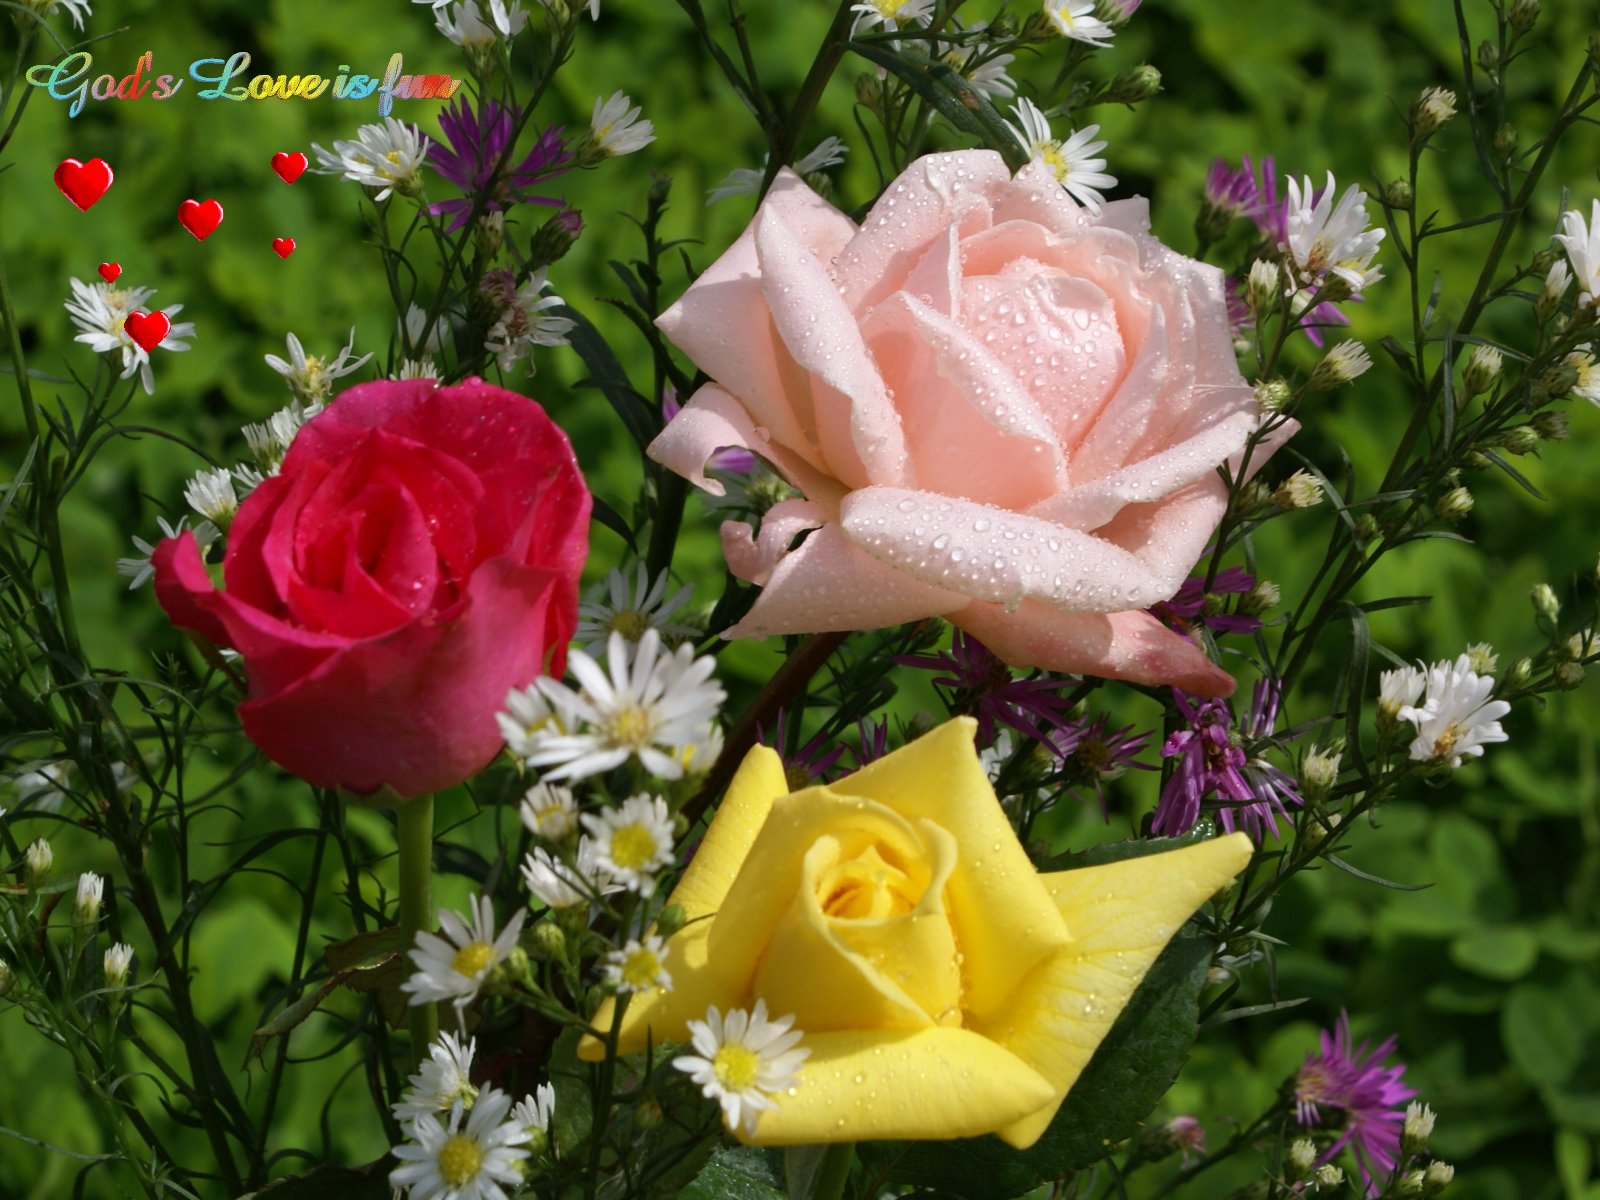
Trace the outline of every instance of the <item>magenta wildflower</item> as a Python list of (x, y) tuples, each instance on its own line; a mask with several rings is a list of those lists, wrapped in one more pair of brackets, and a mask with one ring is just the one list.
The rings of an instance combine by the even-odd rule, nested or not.
[(1230, 331), (1236, 337), (1246, 332), (1254, 327), (1254, 316), (1247, 299), (1247, 284), (1241, 277), (1229, 275), (1224, 279), (1226, 313)]
[(874, 722), (870, 722), (863, 718), (858, 723), (859, 748), (852, 751), (857, 770), (876, 760), (885, 756), (889, 750), (889, 719), (883, 718)]
[(1218, 601), (1208, 601), (1208, 595), (1217, 597), (1248, 592), (1255, 585), (1256, 579), (1244, 568), (1235, 566), (1218, 571), (1208, 594), (1204, 575), (1189, 577), (1171, 599), (1153, 605), (1149, 612), (1177, 632), (1188, 634), (1197, 624), (1218, 633), (1250, 633), (1260, 628), (1262, 623), (1257, 617), (1218, 611)]
[[(1278, 834), (1277, 816), (1287, 817), (1286, 803), (1303, 804), (1292, 778), (1263, 759), (1251, 757), (1231, 730), (1232, 715), (1225, 701), (1192, 697), (1174, 688), (1174, 700), (1189, 726), (1172, 733), (1162, 748), (1162, 757), (1181, 760), (1162, 789), (1151, 831), (1160, 836), (1178, 836), (1191, 830), (1200, 818), (1203, 799), (1214, 794), (1218, 822), (1230, 833), (1241, 828), (1259, 843), (1268, 831)], [(1269, 737), (1277, 715), (1279, 700), (1276, 687), (1264, 679), (1257, 684), (1251, 706), (1241, 725), (1243, 736), (1257, 743)]]
[(952, 688), (958, 693), (949, 704), (953, 711), (970, 712), (979, 720), (978, 744), (985, 747), (994, 741), (996, 723), (1010, 727), (1028, 741), (1042, 740), (1048, 730), (1061, 725), (1072, 704), (1059, 693), (1076, 680), (1047, 676), (1024, 680), (1014, 679), (1010, 668), (987, 649), (978, 639), (959, 629), (953, 633), (951, 648), (934, 656), (896, 656), (895, 663), (950, 673), (932, 681), (937, 686)]
[(1075, 722), (1058, 727), (1045, 735), (1045, 743), (1056, 753), (1074, 786), (1092, 784), (1104, 818), (1109, 819), (1104, 785), (1119, 777), (1128, 769), (1155, 770), (1155, 765), (1136, 761), (1134, 757), (1145, 749), (1152, 734), (1148, 732), (1135, 733), (1132, 724), (1112, 731), (1106, 716), (1102, 715), (1091, 720)]
[(757, 729), (758, 741), (769, 745), (777, 751), (784, 766), (789, 789), (793, 791), (809, 786), (815, 781), (827, 782), (827, 773), (833, 769), (847, 747), (840, 745), (829, 749), (824, 735), (820, 733), (791, 754), (788, 750), (788, 709), (780, 711), (776, 729), (770, 743), (759, 723)]
[(426, 161), (434, 170), (468, 194), (430, 205), (432, 214), (453, 214), (452, 232), (466, 222), (479, 195), (486, 195), (480, 211), (501, 211), (523, 202), (562, 207), (563, 200), (533, 194), (530, 189), (562, 173), (572, 162), (572, 154), (562, 139), (560, 127), (546, 128), (520, 164), (509, 165), (489, 189), (492, 174), (515, 135), (519, 114), (516, 110), (489, 99), (476, 114), (464, 95), (440, 114), (440, 125), (445, 141), (431, 144)]
[[(713, 469), (740, 475), (749, 475), (757, 468), (758, 460), (752, 451), (731, 447), (726, 447), (714, 451), (707, 463)], [(669, 387), (663, 397), (662, 410), (664, 421), (669, 422), (681, 411), (682, 405), (678, 402), (675, 389)]]
[(1347, 1144), (1353, 1153), (1368, 1197), (1376, 1197), (1396, 1167), (1404, 1120), (1403, 1105), (1418, 1093), (1403, 1082), (1404, 1063), (1385, 1068), (1381, 1062), (1397, 1048), (1393, 1035), (1371, 1050), (1366, 1040), (1353, 1050), (1347, 1012), (1342, 1009), (1334, 1031), (1320, 1033), (1321, 1052), (1308, 1057), (1297, 1074), (1294, 1087), (1297, 1119), (1302, 1125), (1321, 1125), (1325, 1108), (1342, 1110), (1345, 1122), (1337, 1138), (1317, 1159), (1318, 1165), (1331, 1161)]
[(1270, 155), (1263, 159), (1259, 167), (1252, 164), (1249, 156), (1244, 156), (1241, 167), (1235, 168), (1220, 159), (1212, 163), (1205, 184), (1205, 198), (1214, 207), (1232, 217), (1249, 217), (1273, 244), (1287, 240), (1286, 207), (1279, 203), (1276, 190), (1274, 159)]

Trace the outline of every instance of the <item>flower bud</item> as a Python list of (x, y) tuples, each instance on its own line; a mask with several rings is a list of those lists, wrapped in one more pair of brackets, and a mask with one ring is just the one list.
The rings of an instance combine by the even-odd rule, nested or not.
[(1545, 251), (1553, 256), (1545, 270), (1544, 280), (1540, 295), (1535, 303), (1535, 314), (1541, 322), (1548, 321), (1560, 305), (1570, 284), (1571, 276), (1567, 263), (1559, 257), (1555, 257), (1551, 251)]
[(1281, 378), (1259, 381), (1254, 387), (1255, 397), (1259, 405), (1268, 412), (1277, 412), (1286, 407), (1293, 394), (1289, 384)]
[(1162, 75), (1157, 68), (1149, 64), (1141, 64), (1116, 75), (1106, 87), (1101, 97), (1106, 102), (1132, 105), (1151, 98), (1161, 90)]
[(1519, 138), (1518, 131), (1513, 124), (1507, 122), (1501, 124), (1496, 131), (1493, 140), (1493, 147), (1497, 154), (1504, 158), (1509, 158), (1516, 149)]
[(1257, 259), (1252, 265), (1248, 274), (1246, 291), (1247, 301), (1258, 321), (1277, 306), (1283, 290), (1281, 270), (1277, 263), (1268, 259)]
[(665, 1120), (665, 1113), (659, 1102), (652, 1098), (647, 1097), (638, 1104), (634, 1113), (634, 1121), (638, 1128), (646, 1132), (652, 1132), (660, 1128)]
[(47, 840), (39, 837), (25, 849), (24, 857), (27, 879), (30, 886), (37, 886), (49, 876), (53, 863), (53, 852)]
[(1541, 0), (1514, 0), (1508, 14), (1508, 23), (1519, 35), (1529, 32), (1537, 22), (1541, 11)]
[(1271, 495), (1272, 502), (1283, 511), (1313, 507), (1321, 502), (1324, 494), (1321, 481), (1301, 468), (1281, 482)]
[(1451, 1164), (1436, 1160), (1428, 1165), (1424, 1174), (1424, 1184), (1425, 1192), (1430, 1195), (1438, 1192), (1453, 1181), (1455, 1172)]
[(1248, 514), (1253, 513), (1265, 506), (1270, 498), (1271, 490), (1258, 479), (1246, 484), (1238, 493), (1234, 511), (1240, 514)]
[[(1339, 828), (1343, 820), (1342, 815), (1337, 812), (1329, 812), (1324, 818), (1311, 820), (1306, 826), (1302, 835), (1308, 847), (1313, 850), (1320, 846)], [(1380, 712), (1380, 722), (1383, 717)]]
[(569, 208), (563, 208), (547, 220), (534, 235), (529, 246), (529, 262), (534, 270), (554, 262), (565, 256), (580, 235), (584, 227), (579, 211)]
[(1532, 420), (1532, 426), (1538, 435), (1545, 440), (1557, 441), (1566, 440), (1570, 435), (1568, 418), (1566, 412), (1555, 410), (1546, 410), (1536, 415)]
[(1480, 452), (1474, 450), (1467, 453), (1464, 457), (1465, 464), (1472, 469), (1485, 470), (1495, 465), (1489, 458)]
[(105, 987), (114, 989), (125, 987), (133, 954), (133, 948), (128, 944), (119, 942), (107, 949), (103, 956), (103, 970)]
[(1424, 1152), (1434, 1129), (1436, 1118), (1434, 1113), (1428, 1105), (1419, 1101), (1412, 1101), (1405, 1111), (1402, 1140), (1405, 1151), (1408, 1155), (1417, 1155)]
[(1425, 138), (1436, 131), (1455, 114), (1457, 99), (1455, 92), (1445, 88), (1429, 87), (1422, 92), (1416, 104), (1413, 117), (1413, 126), (1418, 137)]
[(1041, 10), (1029, 16), (1023, 23), (1018, 39), (1018, 44), (1043, 43), (1056, 39), (1059, 35), (1059, 30), (1053, 21)]
[(1314, 1182), (1318, 1188), (1332, 1189), (1341, 1186), (1344, 1181), (1344, 1174), (1342, 1169), (1331, 1163), (1326, 1163), (1316, 1169), (1314, 1176)]
[(1301, 765), (1300, 778), (1302, 794), (1308, 804), (1320, 803), (1328, 795), (1337, 779), (1341, 765), (1342, 755), (1338, 747), (1333, 746), (1327, 747), (1317, 746), (1308, 751)]
[(1369, 512), (1364, 512), (1357, 517), (1354, 526), (1354, 535), (1359, 544), (1363, 546), (1369, 545), (1380, 536), (1381, 530), (1377, 519)]
[(858, 103), (869, 109), (876, 110), (881, 102), (882, 98), (882, 88), (880, 82), (873, 73), (862, 73), (856, 77), (854, 90), (856, 99)]
[(1095, 9), (1095, 17), (1115, 27), (1119, 27), (1126, 24), (1143, 0), (1096, 0)]
[(1539, 432), (1533, 425), (1518, 425), (1509, 430), (1502, 436), (1501, 446), (1510, 453), (1517, 455), (1525, 455), (1537, 448), (1541, 440)]
[(504, 213), (498, 211), (485, 213), (474, 223), (473, 230), (474, 247), (480, 257), (486, 262), (493, 259), (503, 244), (504, 238)]
[(1281, 599), (1281, 591), (1278, 584), (1269, 580), (1260, 580), (1248, 591), (1239, 598), (1238, 611), (1241, 615), (1256, 617), (1277, 606)]
[(1496, 669), (1499, 658), (1491, 644), (1484, 642), (1468, 644), (1465, 652), (1469, 661), (1469, 668), (1477, 675), (1492, 675)]
[(1533, 671), (1533, 664), (1531, 659), (1525, 657), (1516, 661), (1504, 676), (1503, 686), (1508, 689), (1518, 689), (1525, 686), (1530, 681)]
[(1394, 179), (1386, 188), (1384, 194), (1384, 202), (1387, 207), (1401, 211), (1409, 211), (1414, 205), (1414, 190), (1408, 181), (1403, 179)]
[(1016, 36), (1019, 28), (1014, 17), (1008, 13), (1002, 12), (989, 23), (985, 30), (985, 40), (992, 42), (1008, 40)]
[(103, 897), (103, 878), (94, 873), (85, 871), (78, 879), (73, 917), (73, 925), (82, 931), (92, 928), (98, 919)]
[(1308, 386), (1312, 391), (1331, 390), (1360, 376), (1372, 366), (1372, 360), (1361, 343), (1347, 339), (1329, 351), (1313, 370)]
[(1135, 1160), (1143, 1162), (1158, 1162), (1181, 1150), (1186, 1157), (1190, 1151), (1204, 1151), (1205, 1131), (1200, 1122), (1192, 1116), (1180, 1115), (1160, 1125), (1148, 1128), (1136, 1139), (1134, 1153)]
[(1317, 1156), (1316, 1146), (1310, 1139), (1300, 1138), (1293, 1142), (1288, 1151), (1286, 1165), (1292, 1180), (1303, 1179), (1309, 1174)]
[(1475, 345), (1468, 357), (1463, 373), (1463, 394), (1468, 398), (1487, 392), (1501, 372), (1503, 361), (1502, 353), (1493, 347), (1484, 345)]
[(1495, 75), (1500, 67), (1500, 58), (1498, 49), (1494, 42), (1486, 39), (1479, 44), (1476, 59), (1478, 66), (1488, 74)]
[(1424, 1185), (1424, 1170), (1416, 1169), (1406, 1173), (1399, 1181), (1398, 1194), (1404, 1196), (1422, 1195)]
[(1581, 686), (1584, 679), (1584, 669), (1581, 664), (1570, 662), (1564, 662), (1557, 666), (1553, 674), (1553, 679), (1556, 687), (1562, 690), (1574, 690)]
[(1566, 357), (1562, 362), (1553, 364), (1537, 378), (1533, 382), (1532, 389), (1534, 397), (1541, 400), (1569, 395), (1578, 383), (1581, 363), (1570, 361), (1575, 358), (1586, 358), (1580, 352)]
[(672, 903), (663, 908), (656, 921), (656, 933), (663, 938), (669, 938), (684, 927), (687, 921), (687, 915), (682, 905), (677, 903)]
[(566, 936), (555, 922), (545, 920), (534, 925), (531, 938), (534, 952), (541, 956), (558, 962), (564, 961), (567, 944)]
[(1549, 584), (1541, 582), (1534, 585), (1530, 592), (1530, 600), (1538, 618), (1552, 626), (1557, 622), (1561, 606), (1559, 601)]
[(1436, 504), (1434, 510), (1434, 517), (1441, 522), (1452, 523), (1465, 517), (1473, 509), (1474, 499), (1468, 488), (1458, 486), (1445, 494)]

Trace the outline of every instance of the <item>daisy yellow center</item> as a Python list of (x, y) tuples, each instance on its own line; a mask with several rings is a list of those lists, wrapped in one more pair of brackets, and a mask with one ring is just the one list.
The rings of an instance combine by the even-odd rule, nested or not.
[(440, 1176), (447, 1185), (459, 1188), (473, 1181), (482, 1167), (483, 1153), (477, 1143), (468, 1136), (458, 1134), (450, 1137), (439, 1150), (437, 1157), (437, 1165)]
[(627, 871), (643, 870), (654, 858), (657, 851), (657, 840), (652, 831), (640, 824), (633, 824), (617, 829), (611, 836), (610, 857), (618, 868)]
[(624, 610), (614, 614), (607, 625), (609, 629), (619, 633), (626, 639), (633, 642), (639, 642), (649, 627), (648, 619), (638, 610)]
[(1593, 381), (1595, 361), (1587, 355), (1579, 353), (1571, 355), (1567, 358), (1566, 362), (1574, 368), (1576, 375), (1575, 389), (1579, 390), (1589, 388)]
[(1452, 722), (1444, 729), (1434, 741), (1432, 749), (1433, 756), (1437, 758), (1443, 758), (1451, 756), (1460, 737), (1461, 730), (1458, 724)]
[(629, 705), (622, 708), (608, 719), (605, 726), (606, 733), (613, 743), (635, 749), (642, 747), (649, 739), (653, 723), (648, 712), (637, 705)]
[(730, 1043), (722, 1046), (716, 1053), (712, 1061), (712, 1066), (718, 1082), (729, 1091), (743, 1091), (753, 1087), (759, 1074), (760, 1056), (740, 1043)]
[(874, 0), (874, 5), (882, 17), (892, 19), (897, 16), (910, 0)]
[(458, 950), (452, 961), (452, 969), (462, 975), (469, 977), (475, 976), (489, 965), (493, 958), (493, 949), (490, 944), (482, 941), (474, 941)]
[(644, 989), (654, 985), (661, 972), (661, 963), (659, 958), (652, 950), (641, 948), (627, 956), (622, 965), (621, 972), (624, 982), (634, 989)]
[(1058, 181), (1064, 181), (1069, 173), (1070, 165), (1061, 151), (1060, 142), (1050, 141), (1036, 146), (1035, 154), (1054, 175)]

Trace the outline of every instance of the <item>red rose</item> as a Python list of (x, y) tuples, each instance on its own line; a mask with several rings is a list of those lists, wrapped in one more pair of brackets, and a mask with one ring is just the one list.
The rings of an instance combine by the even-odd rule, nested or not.
[(456, 387), (436, 387), (431, 381), (375, 382), (347, 390), (299, 432), (277, 476), (267, 479), (241, 504), (232, 525), (223, 568), (226, 590), (215, 590), (190, 532), (161, 543), (153, 557), (157, 597), (173, 622), (241, 653), (250, 695), (239, 707), (244, 729), (269, 758), (315, 785), (369, 792), (387, 785), (408, 798), (457, 784), (485, 766), (503, 744), (494, 717), (509, 690), (546, 673), (560, 677), (576, 622), (577, 581), (586, 556), (591, 499), (566, 436), (534, 401), (471, 378)]

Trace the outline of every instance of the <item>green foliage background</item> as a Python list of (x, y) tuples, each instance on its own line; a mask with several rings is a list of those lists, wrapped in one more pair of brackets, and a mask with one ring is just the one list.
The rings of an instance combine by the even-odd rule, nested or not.
[[(1460, 1166), (1453, 1194), (1465, 1200), (1600, 1198), (1600, 793), (1594, 752), (1600, 695), (1593, 681), (1507, 723), (1512, 743), (1385, 810), (1349, 857), (1366, 872), (1431, 889), (1393, 892), (1329, 870), (1304, 876), (1282, 897), (1266, 929), (1290, 944), (1277, 956), (1276, 995), (1305, 1006), (1208, 1029), (1159, 1115), (1196, 1114), (1218, 1144), (1262, 1108), (1344, 1006), (1359, 1034), (1398, 1034), (1410, 1081), (1440, 1114), (1434, 1150)], [(156, 304), (182, 303), (198, 330), (190, 353), (156, 353), (156, 395), (137, 395), (125, 420), (173, 432), (221, 462), (241, 458), (240, 423), (262, 419), (287, 401), (279, 379), (261, 361), (293, 329), (313, 354), (335, 352), (353, 326), (357, 349), (384, 357), (396, 320), (352, 183), (309, 174), (287, 188), (268, 170), (273, 151), (330, 144), (376, 117), (375, 102), (200, 102), (192, 80), (170, 101), (90, 103), (75, 121), (62, 104), (34, 94), (0, 181), (0, 238), (32, 367), (58, 380), (94, 369), (63, 309), (69, 275), (90, 281), (102, 259), (122, 263), (125, 284), (157, 286)], [(1404, 170), (1401, 111), (1423, 85), (1457, 83), (1460, 62), (1450, 1), (1148, 0), (1095, 71), (1152, 62), (1164, 72), (1165, 92), (1136, 111), (1100, 110), (1118, 193), (1151, 195), (1156, 232), (1187, 250), (1204, 172), (1211, 159), (1275, 153), (1281, 170), (1379, 184)], [(672, 177), (668, 235), (696, 240), (690, 256), (702, 267), (749, 219), (746, 199), (703, 205), (705, 189), (765, 151), (755, 126), (708, 64), (677, 7), (657, 0), (606, 0), (539, 118), (581, 128), (594, 97), (625, 88), (655, 121), (659, 140), (645, 152), (559, 184), (588, 222), (583, 240), (552, 272), (554, 289), (596, 322), (644, 381), (644, 344), (603, 301), (621, 290), (605, 261), (633, 257), (652, 172)], [(1542, 579), (1571, 601), (1598, 551), (1600, 413), (1580, 403), (1571, 408), (1573, 437), (1518, 463), (1548, 500), (1535, 500), (1499, 474), (1470, 479), (1478, 506), (1462, 528), (1477, 546), (1428, 541), (1405, 548), (1363, 585), (1363, 598), (1428, 593), (1433, 603), (1375, 616), (1374, 637), (1405, 658), (1453, 656), (1468, 642), (1492, 640), (1504, 665), (1540, 646), (1525, 596)], [(256, 71), (334, 73), (341, 62), (377, 75), (395, 49), (415, 71), (462, 71), (423, 7), (389, 0), (100, 1), (93, 15), (95, 73), (125, 74), (150, 49), (159, 73), (247, 49)], [(147, 592), (127, 593), (111, 562), (180, 508), (183, 482), (203, 461), (162, 439), (112, 443), (79, 488), (66, 529), (82, 629), (97, 664), (149, 676), (154, 655), (188, 653)], [(248, 1034), (279, 1007), (296, 940), (288, 882), (306, 874), (310, 841), (288, 837), (228, 880), (192, 930), (196, 1004), (224, 1037), (223, 1068), (263, 1087), (261, 1067), (244, 1065)], [(297, 1031), (283, 1115), (271, 1143), (354, 1164), (377, 1158), (388, 1146), (334, 1022), (319, 1015)], [(106, 1150), (62, 1053), (12, 1020), (1, 1025), (0, 1125), (78, 1152)], [(536, 379), (507, 381), (535, 395), (571, 434), (597, 495), (626, 512), (642, 484), (633, 450), (572, 353), (545, 353)], [(1408, 416), (1393, 377), (1380, 368), (1307, 413), (1297, 448), (1332, 472), (1341, 444), (1370, 488)], [(208, 878), (273, 832), (316, 824), (303, 788), (258, 768), (191, 835), (192, 874)], [(1549, 0), (1535, 40), (1548, 48), (1512, 84), (1528, 138), (1577, 70), (1597, 18), (1590, 2)], [(832, 11), (818, 0), (750, 5), (750, 32), (768, 89), (792, 97)], [(1429, 156), (1420, 206), (1453, 221), (1485, 210), (1462, 120)], [(833, 133), (853, 145), (835, 196), (847, 208), (869, 201), (879, 185), (851, 117), (851, 76), (865, 65), (847, 61), (803, 147)], [(0, 1135), (0, 1195), (39, 1200), (68, 1194), (79, 1162)], [(1293, 591), (1311, 575), (1330, 514), (1325, 508), (1273, 525), (1259, 548), (1262, 573)], [(1072, 846), (1124, 835), (1155, 802), (1151, 779), (1134, 775), (1113, 789), (1111, 827), (1086, 810), (1057, 831)], [(384, 817), (351, 810), (348, 822), (370, 904), (393, 888), (392, 836)], [(105, 157), (118, 171), (112, 192), (85, 215), (56, 193), (50, 172), (65, 157)], [(713, 597), (720, 569), (713, 528), (694, 503), (677, 567)], [(1587, 210), (1600, 148), (1593, 126), (1581, 131), (1553, 173)], [(1401, 285), (1392, 279), (1351, 311), (1365, 340), (1407, 324)], [(324, 858), (312, 949), (350, 934), (333, 856)], [(725, 656), (738, 703), (772, 671), (777, 649), (739, 646)], [(67, 829), (53, 834), (58, 871), (110, 870), (109, 852)], [(176, 225), (179, 201), (218, 197), (228, 217), (203, 244)], [(9, 378), (0, 389), (0, 470), (10, 475), (25, 448)], [(1425, 267), (1442, 273), (1445, 316), (1480, 262), (1465, 248)], [(1563, 204), (1553, 189), (1539, 197), (1520, 262), (1542, 248)], [(1222, 1195), (1260, 1171), (1248, 1155), (1195, 1183), (1193, 1195)], [(447, 837), (490, 854), (505, 809)], [(597, 526), (592, 575), (615, 562), (621, 543)], [(1265, 971), (1256, 971), (1235, 1003), (1273, 999)], [(396, 111), (433, 132), (435, 103), (412, 101)], [(46, 403), (74, 404), (74, 385), (35, 382)], [(471, 800), (444, 799), (443, 828), (473, 815)], [(458, 904), (472, 885), (447, 875), (439, 900)], [(12, 57), (16, 27), (0, 12), (0, 56)], [(921, 684), (901, 696), (906, 714), (931, 700)], [(87, 1194), (115, 1195), (110, 1175), (93, 1172)], [(162, 1116), (155, 1085), (134, 1079), (153, 1115)], [(269, 248), (283, 234), (300, 243), (287, 261)], [(1474, 28), (1487, 24), (1484, 0), (1465, 0)], [(1516, 317), (1487, 331), (1516, 344)], [(174, 847), (154, 846), (153, 860), (170, 865)], [(199, 768), (220, 780), (234, 762)]]

